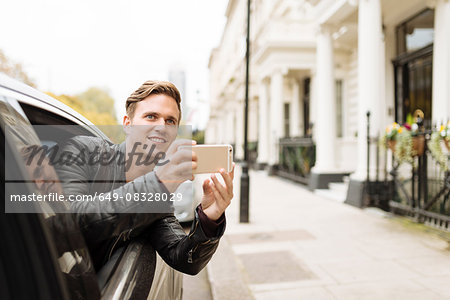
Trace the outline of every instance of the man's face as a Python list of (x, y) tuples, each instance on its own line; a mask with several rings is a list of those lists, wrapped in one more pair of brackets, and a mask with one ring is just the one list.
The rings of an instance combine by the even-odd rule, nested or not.
[(174, 139), (176, 138), (180, 114), (176, 101), (172, 97), (161, 94), (153, 94), (136, 104), (134, 116), (131, 118), (124, 116), (123, 124), (128, 126), (131, 125), (130, 131), (128, 135), (132, 143), (140, 142), (142, 144), (135, 150), (142, 153), (148, 153), (153, 144), (156, 146), (153, 155), (159, 152), (165, 152)]
[[(50, 164), (49, 160), (46, 156), (41, 162), (40, 159), (40, 155), (35, 155), (30, 163), (25, 163), (27, 170), (40, 193), (44, 195), (51, 193), (55, 193), (62, 194), (63, 192), (62, 187), (55, 170)], [(24, 161), (27, 162), (27, 160)]]

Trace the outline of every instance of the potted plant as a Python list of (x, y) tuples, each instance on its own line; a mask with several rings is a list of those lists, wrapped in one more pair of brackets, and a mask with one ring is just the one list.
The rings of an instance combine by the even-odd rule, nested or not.
[(413, 164), (414, 162), (414, 157), (423, 155), (425, 147), (425, 140), (424, 136), (419, 134), (419, 129), (418, 125), (414, 122), (411, 126), (410, 123), (406, 123), (401, 126), (395, 122), (388, 126), (382, 140), (384, 145), (388, 147), (394, 154), (394, 156), (399, 163), (407, 162)]
[[(431, 134), (431, 138), (428, 144), (428, 148), (429, 148), (432, 155), (444, 171), (447, 171), (449, 168), (448, 164), (448, 160), (450, 148), (450, 120), (446, 125), (442, 125), (437, 128), (440, 129), (435, 131)], [(447, 149), (446, 154), (443, 150), (444, 148), (442, 144), (444, 144)]]

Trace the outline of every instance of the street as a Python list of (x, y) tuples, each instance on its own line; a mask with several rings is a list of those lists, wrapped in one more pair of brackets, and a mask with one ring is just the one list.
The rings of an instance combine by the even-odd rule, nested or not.
[(450, 299), (450, 261), (449, 240), (436, 235), (405, 226), (399, 217), (395, 217), (376, 209), (360, 209), (315, 195), (302, 186), (277, 177), (271, 177), (261, 171), (250, 171), (250, 224), (239, 224), (239, 182), (240, 176), (238, 168), (235, 178), (235, 197), (227, 212), (227, 228), (218, 250), (207, 267), (213, 299), (439, 299)]

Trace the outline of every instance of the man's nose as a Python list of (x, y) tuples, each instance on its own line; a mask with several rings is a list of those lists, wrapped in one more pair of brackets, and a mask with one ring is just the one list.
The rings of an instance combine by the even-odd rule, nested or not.
[(163, 118), (159, 118), (155, 123), (154, 125), (157, 125), (154, 128), (155, 131), (160, 132), (164, 132), (165, 130), (165, 120)]
[(165, 121), (164, 118), (158, 118), (155, 123), (155, 125), (165, 125)]

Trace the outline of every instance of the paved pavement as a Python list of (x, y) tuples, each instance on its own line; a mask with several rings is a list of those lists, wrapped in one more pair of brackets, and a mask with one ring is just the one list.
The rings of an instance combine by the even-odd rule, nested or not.
[(362, 210), (321, 197), (294, 183), (275, 177), (270, 177), (260, 171), (251, 171), (251, 181), (250, 224), (239, 224), (239, 171), (235, 179), (235, 198), (227, 213), (227, 230), (217, 252), (207, 267), (213, 299), (397, 299), (450, 299), (450, 245), (448, 241), (429, 233), (422, 232), (404, 225), (395, 218), (374, 209)]
[(195, 276), (188, 275), (183, 273), (183, 291), (182, 300), (212, 300), (212, 297), (209, 283), (207, 275), (207, 271), (205, 267), (200, 273)]

